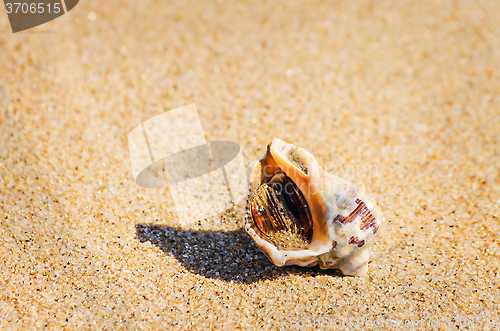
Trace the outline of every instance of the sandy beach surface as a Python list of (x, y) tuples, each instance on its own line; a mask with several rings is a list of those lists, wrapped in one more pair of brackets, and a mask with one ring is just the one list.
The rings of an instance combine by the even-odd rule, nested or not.
[[(4, 8), (0, 7), (0, 330), (66, 329), (123, 330), (297, 329), (396, 330), (402, 329), (487, 330), (500, 328), (499, 232), (500, 226), (500, 4), (496, 1), (290, 1), (270, 2), (82, 0), (73, 10), (51, 22), (13, 35)], [(241, 204), (213, 217), (183, 221), (176, 217), (170, 190), (138, 187), (132, 174), (127, 135), (142, 122), (169, 110), (195, 102), (207, 140), (231, 141), (241, 145), (247, 165), (264, 154), (266, 145), (274, 136), (309, 150), (325, 169), (364, 186), (381, 207), (387, 220), (375, 243), (367, 275), (349, 278), (336, 271), (295, 267), (278, 268), (266, 259), (245, 231)]]

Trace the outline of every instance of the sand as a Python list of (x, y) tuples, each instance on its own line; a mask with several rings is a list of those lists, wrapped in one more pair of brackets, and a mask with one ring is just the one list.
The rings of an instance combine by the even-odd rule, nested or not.
[[(500, 4), (495, 1), (316, 1), (244, 2), (234, 3), (203, 1), (90, 1), (81, 1), (69, 14), (23, 33), (11, 34), (6, 14), (0, 9), (0, 329), (198, 329), (415, 329), (492, 329), (500, 327), (499, 235), (500, 229)], [(279, 268), (270, 263), (244, 231), (241, 205), (217, 216), (182, 224), (176, 217), (169, 190), (140, 188), (133, 179), (126, 135), (140, 123), (162, 112), (196, 102), (207, 140), (229, 140), (240, 144), (248, 164), (262, 155), (274, 136), (309, 150), (327, 170), (363, 185), (383, 209), (386, 221), (375, 244), (367, 275), (346, 278), (337, 272), (295, 267)]]

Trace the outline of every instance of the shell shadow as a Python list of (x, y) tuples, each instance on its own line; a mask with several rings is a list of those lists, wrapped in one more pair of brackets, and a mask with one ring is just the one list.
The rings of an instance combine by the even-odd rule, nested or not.
[(147, 223), (136, 225), (136, 237), (141, 242), (150, 242), (167, 254), (172, 254), (186, 268), (192, 272), (211, 278), (240, 283), (251, 283), (261, 280), (277, 278), (282, 275), (297, 274), (312, 277), (319, 275), (329, 275), (342, 277), (342, 272), (335, 270), (322, 270), (318, 267), (310, 268), (304, 268), (291, 266), (279, 268), (272, 264), (251, 239), (243, 228), (233, 231), (187, 230), (175, 227)]

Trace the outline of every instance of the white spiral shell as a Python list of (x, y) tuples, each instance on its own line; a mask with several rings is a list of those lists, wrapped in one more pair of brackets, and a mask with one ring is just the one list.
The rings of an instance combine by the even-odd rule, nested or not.
[[(266, 155), (252, 164), (248, 178), (249, 186), (246, 216), (246, 230), (258, 246), (276, 266), (295, 265), (311, 267), (318, 264), (323, 269), (339, 269), (346, 275), (363, 275), (367, 270), (371, 251), (370, 247), (384, 219), (381, 211), (372, 198), (365, 194), (364, 190), (335, 175), (325, 172), (310, 153), (303, 149), (275, 138), (268, 146)], [(278, 245), (274, 239), (272, 230), (279, 221), (293, 229), (304, 227), (303, 231), (296, 230), (303, 238), (308, 227), (308, 221), (312, 223), (312, 234), (307, 230), (307, 238), (303, 246), (289, 247)], [(285, 177), (290, 178), (301, 193), (275, 193), (270, 188), (273, 182), (279, 183)], [(294, 201), (305, 206), (292, 206), (289, 201)], [(300, 207), (294, 214), (286, 210), (291, 206), (293, 210)], [(285, 201), (281, 204), (275, 197)], [(283, 229), (277, 227), (276, 233)], [(271, 221), (267, 215), (273, 215)], [(291, 224), (297, 221), (301, 224)], [(276, 200), (280, 208), (276, 207)], [(271, 198), (267, 195), (270, 191)]]

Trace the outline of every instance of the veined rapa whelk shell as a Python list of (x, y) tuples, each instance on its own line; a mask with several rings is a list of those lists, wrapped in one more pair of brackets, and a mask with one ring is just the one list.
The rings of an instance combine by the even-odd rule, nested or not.
[(381, 211), (373, 199), (366, 194), (363, 189), (335, 175), (325, 172), (310, 153), (303, 149), (275, 138), (267, 147), (267, 151), (263, 158), (254, 162), (251, 166), (248, 179), (249, 185), (246, 214), (246, 230), (258, 246), (276, 266), (295, 265), (311, 267), (319, 264), (321, 269), (339, 269), (346, 275), (361, 275), (367, 272), (372, 242), (384, 219)]

